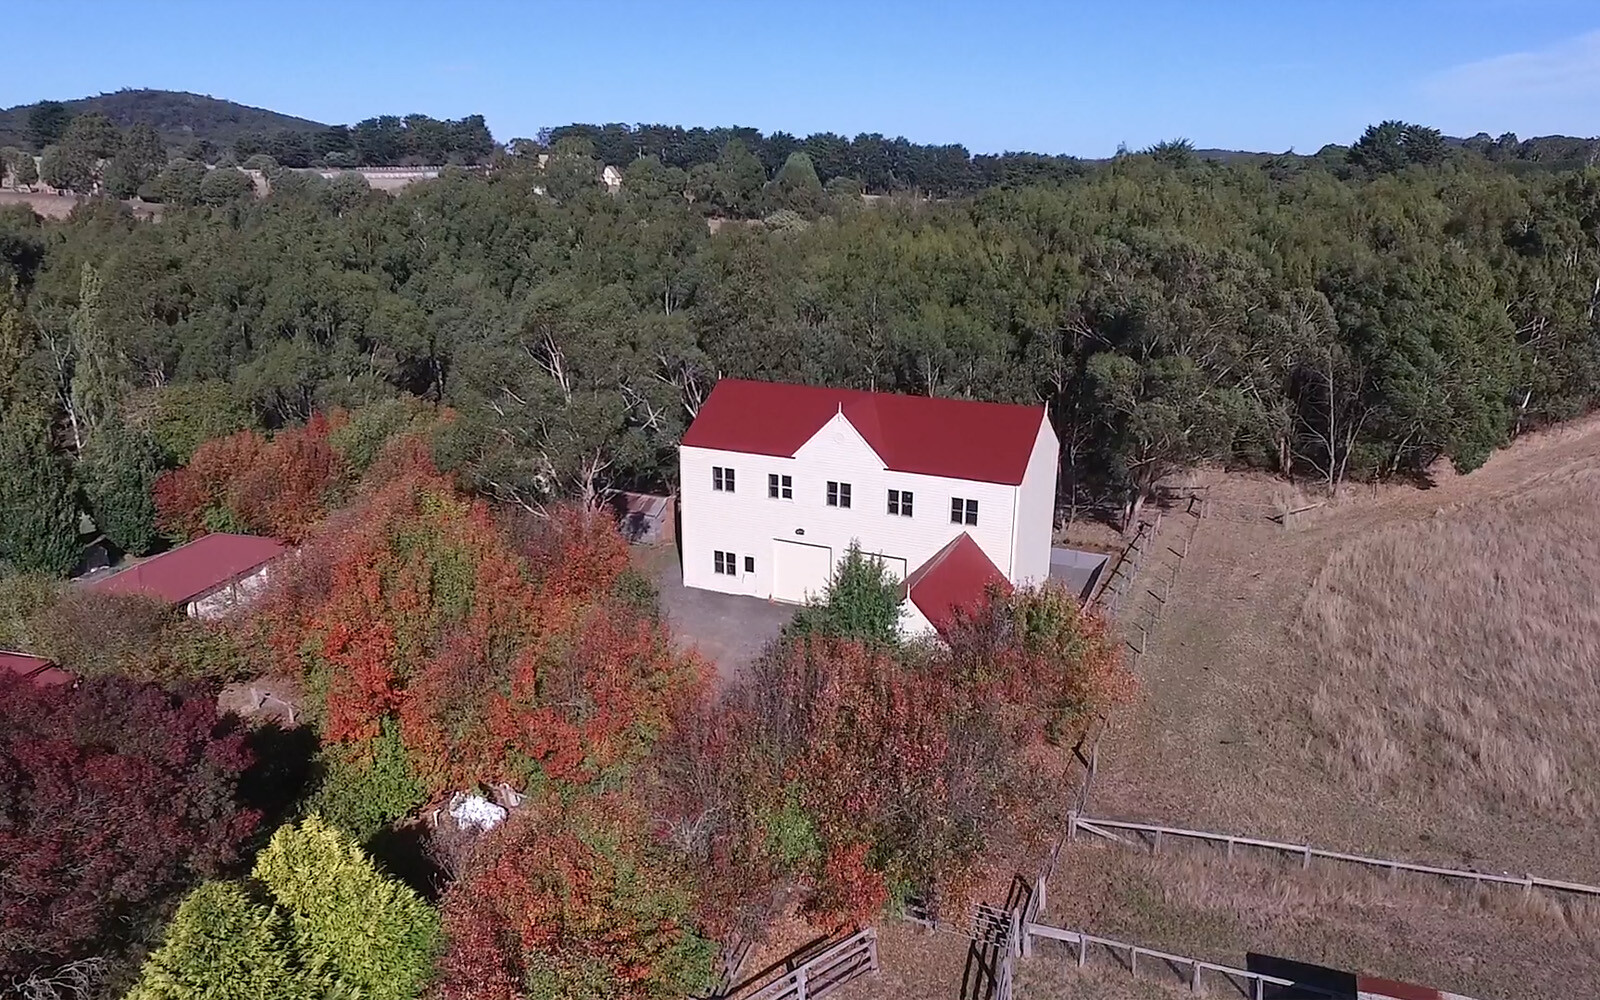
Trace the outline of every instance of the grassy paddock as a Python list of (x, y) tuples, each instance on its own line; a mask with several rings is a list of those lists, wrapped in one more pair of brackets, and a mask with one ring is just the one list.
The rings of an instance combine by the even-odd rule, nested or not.
[(1440, 514), (1421, 523), (1390, 526), (1352, 540), (1333, 553), (1312, 587), (1304, 608), (1306, 635), (1322, 678), (1306, 707), (1315, 755), (1337, 782), (1472, 822), (1527, 811), (1555, 823), (1588, 824), (1600, 811), (1600, 468), (1570, 469), (1517, 495)]

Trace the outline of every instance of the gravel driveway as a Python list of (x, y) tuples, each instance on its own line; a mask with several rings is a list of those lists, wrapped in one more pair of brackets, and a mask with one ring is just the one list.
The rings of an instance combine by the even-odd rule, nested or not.
[(658, 588), (661, 608), (681, 646), (695, 648), (716, 666), (718, 685), (723, 688), (748, 675), (748, 666), (792, 618), (796, 607), (752, 597), (725, 594), (683, 586), (680, 566), (675, 548), (662, 546), (636, 552), (636, 563), (651, 574)]

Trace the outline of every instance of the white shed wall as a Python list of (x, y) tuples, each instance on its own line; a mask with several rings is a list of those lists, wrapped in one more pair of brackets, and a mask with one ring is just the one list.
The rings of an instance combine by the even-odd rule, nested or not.
[(234, 581), (189, 602), (185, 610), (189, 617), (204, 620), (213, 620), (224, 616), (235, 608), (250, 603), (268, 583), (270, 562)]

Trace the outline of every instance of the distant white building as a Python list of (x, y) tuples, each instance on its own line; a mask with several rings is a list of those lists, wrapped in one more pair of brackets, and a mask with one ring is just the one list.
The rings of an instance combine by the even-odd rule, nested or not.
[(617, 166), (607, 164), (602, 172), (602, 181), (610, 194), (620, 191), (623, 181), (623, 173)]
[(1044, 408), (726, 379), (717, 384), (685, 434), (680, 449), (680, 513), (684, 585), (799, 604), (820, 595), (852, 542), (881, 562), (903, 585), (902, 625), (907, 634), (939, 631), (957, 607), (977, 602), (990, 582), (1023, 585), (1043, 583), (1049, 575), (1059, 445)]

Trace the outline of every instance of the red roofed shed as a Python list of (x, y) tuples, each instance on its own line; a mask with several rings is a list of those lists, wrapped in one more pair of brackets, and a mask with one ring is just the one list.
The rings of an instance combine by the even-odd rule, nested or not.
[(286, 553), (285, 545), (273, 539), (255, 536), (215, 533), (206, 535), (90, 584), (93, 589), (108, 593), (149, 595), (176, 605), (185, 605), (192, 616), (208, 617), (216, 610), (223, 609), (264, 582), (266, 566)]
[(969, 612), (980, 605), (990, 584), (995, 584), (1008, 594), (1012, 587), (968, 533), (963, 532), (907, 577), (905, 584), (906, 597), (937, 632), (944, 634), (954, 619), (958, 609)]
[(890, 470), (1012, 485), (1021, 483), (1046, 414), (1043, 407), (895, 394), (724, 378), (717, 383), (681, 440), (685, 446), (755, 454), (790, 457), (841, 411)]

